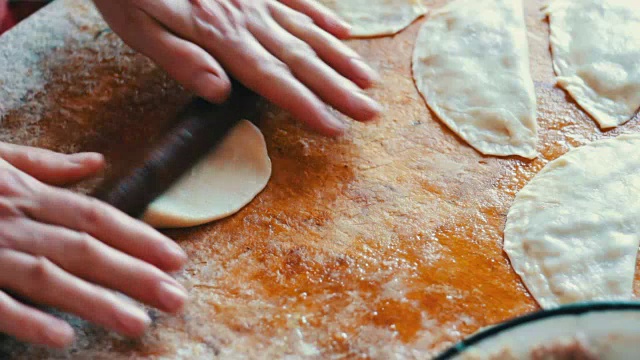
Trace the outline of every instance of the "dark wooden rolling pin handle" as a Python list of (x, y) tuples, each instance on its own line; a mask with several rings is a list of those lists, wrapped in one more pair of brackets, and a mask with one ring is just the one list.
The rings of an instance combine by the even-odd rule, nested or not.
[(234, 82), (233, 93), (229, 100), (221, 105), (214, 105), (202, 99), (197, 99), (182, 111), (175, 127), (154, 146), (141, 166), (135, 168), (126, 176), (111, 183), (106, 183), (95, 192), (93, 196), (136, 218), (142, 216), (149, 204), (174, 184), (185, 173), (222, 141), (231, 129), (242, 119), (253, 120), (258, 116), (259, 97), (249, 90)]

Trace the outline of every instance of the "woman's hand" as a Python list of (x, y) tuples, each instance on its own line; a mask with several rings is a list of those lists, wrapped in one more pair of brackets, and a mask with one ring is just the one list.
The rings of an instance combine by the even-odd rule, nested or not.
[(327, 135), (338, 135), (347, 127), (329, 111), (325, 103), (356, 120), (365, 121), (373, 119), (380, 112), (380, 106), (359, 89), (373, 85), (377, 75), (355, 52), (337, 39), (349, 36), (349, 27), (328, 10), (311, 0), (94, 0), (108, 23), (130, 46), (151, 58), (188, 89), (213, 102), (222, 102), (229, 96), (231, 86), (225, 70), (245, 85), (279, 106), (289, 111), (312, 128)]
[(63, 155), (49, 151), (0, 143), (0, 331), (25, 341), (59, 347), (67, 346), (73, 339), (73, 329), (65, 322), (21, 302), (10, 294), (37, 304), (52, 306), (130, 336), (141, 336), (150, 321), (146, 313), (129, 301), (107, 289), (117, 290), (143, 302), (169, 312), (179, 311), (185, 303), (186, 295), (181, 285), (165, 272), (179, 270), (187, 259), (179, 246), (153, 229), (94, 199), (52, 186), (76, 181), (94, 174), (103, 167), (103, 158), (98, 154)]

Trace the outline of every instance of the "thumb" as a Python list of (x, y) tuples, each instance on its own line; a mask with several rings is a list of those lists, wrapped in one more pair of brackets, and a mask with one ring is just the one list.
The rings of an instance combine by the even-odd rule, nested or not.
[(104, 159), (101, 154), (93, 153), (83, 153), (68, 155), (47, 150), (5, 143), (0, 142), (0, 158), (22, 171), (45, 183), (53, 185), (63, 185), (79, 181), (90, 176), (94, 175), (104, 167)]

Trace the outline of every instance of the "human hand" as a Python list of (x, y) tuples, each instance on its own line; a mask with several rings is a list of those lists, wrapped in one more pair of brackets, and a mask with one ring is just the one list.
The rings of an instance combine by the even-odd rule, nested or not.
[(73, 330), (67, 323), (21, 302), (9, 294), (13, 294), (33, 303), (55, 307), (129, 336), (140, 336), (150, 322), (146, 312), (106, 288), (119, 291), (148, 304), (169, 312), (179, 311), (185, 303), (186, 295), (180, 284), (163, 271), (179, 270), (186, 261), (186, 256), (179, 246), (150, 227), (97, 200), (52, 186), (76, 181), (94, 174), (103, 167), (104, 160), (98, 153), (64, 155), (44, 150), (0, 143), (0, 331), (25, 341), (62, 348), (73, 341)]
[(212, 102), (222, 102), (229, 96), (231, 86), (225, 70), (246, 86), (288, 111), (313, 129), (328, 135), (336, 135), (345, 131), (346, 125), (330, 112), (325, 103), (356, 120), (365, 121), (373, 119), (381, 110), (380, 106), (359, 89), (371, 86), (378, 75), (352, 50), (337, 39), (349, 36), (349, 27), (328, 10), (311, 0), (93, 0), (108, 23), (130, 46), (148, 56), (187, 88)]

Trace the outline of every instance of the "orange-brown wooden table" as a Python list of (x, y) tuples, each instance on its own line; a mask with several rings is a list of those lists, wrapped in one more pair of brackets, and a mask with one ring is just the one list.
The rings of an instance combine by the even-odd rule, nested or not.
[[(639, 130), (637, 119), (616, 130), (605, 133), (555, 84), (549, 52), (548, 26), (540, 10), (544, 1), (526, 0), (532, 71), (538, 97), (539, 149), (541, 155), (536, 161), (482, 157), (434, 118), (415, 89), (410, 72), (412, 46), (422, 20), (395, 37), (349, 42), (383, 74), (383, 83), (371, 93), (386, 106), (385, 114), (378, 122), (368, 125), (355, 124), (347, 136), (336, 141), (307, 133), (283, 112), (273, 108), (260, 123), (273, 161), (273, 179), (253, 203), (233, 217), (202, 227), (168, 233), (187, 250), (191, 260), (179, 278), (190, 291), (191, 302), (182, 316), (172, 317), (152, 311), (154, 326), (141, 341), (126, 340), (85, 323), (73, 320), (80, 334), (76, 345), (65, 353), (80, 358), (152, 359), (233, 358), (326, 358), (426, 358), (476, 330), (538, 309), (502, 252), (504, 218), (516, 192), (548, 162), (574, 147), (602, 138)], [(131, 154), (160, 135), (189, 96), (146, 59), (123, 46), (114, 34), (108, 32), (88, 2), (81, 0), (60, 0), (0, 39), (0, 62), (11, 59), (9, 68), (0, 65), (0, 139), (65, 151), (104, 151), (111, 165), (109, 171), (114, 174), (135, 159)], [(0, 342), (0, 351), (19, 359), (43, 358), (61, 353), (8, 341)], [(445, 1), (428, 1), (432, 9), (441, 6)], [(79, 187), (89, 190), (98, 180)]]

